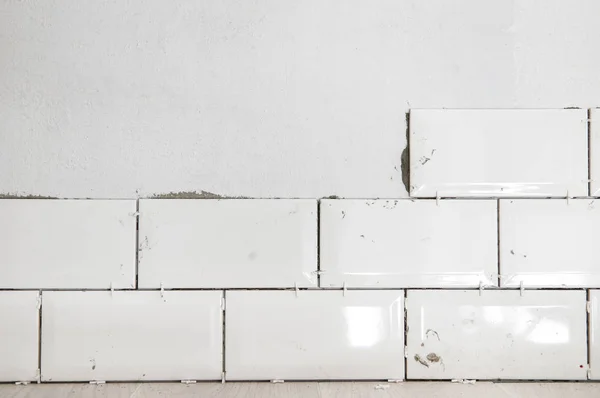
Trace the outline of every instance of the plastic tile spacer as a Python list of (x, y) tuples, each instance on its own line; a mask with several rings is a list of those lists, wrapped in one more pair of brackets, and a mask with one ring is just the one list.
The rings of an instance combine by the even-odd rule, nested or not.
[(284, 383), (284, 380), (282, 379), (274, 379), (270, 381), (271, 383), (276, 384), (280, 383)]
[(346, 296), (347, 288), (346, 282), (343, 282), (343, 294), (344, 298)]
[(524, 292), (524, 286), (523, 281), (520, 281), (520, 287), (519, 285), (520, 292), (520, 296), (523, 296)]
[(299, 295), (299, 289), (297, 283), (297, 281), (294, 285), (295, 291), (295, 296), (298, 297)]
[(481, 280), (479, 283), (479, 296), (482, 296), (482, 293), (484, 289), (483, 283)]
[(440, 200), (440, 196), (438, 191), (436, 191), (436, 206), (439, 206)]
[(165, 291), (163, 282), (161, 282), (160, 285), (160, 295), (164, 302), (168, 301), (165, 298)]

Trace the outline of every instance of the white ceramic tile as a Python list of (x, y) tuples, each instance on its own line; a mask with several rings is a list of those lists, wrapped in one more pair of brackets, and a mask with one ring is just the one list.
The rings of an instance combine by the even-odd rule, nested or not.
[(600, 201), (589, 199), (572, 199), (568, 201), (561, 199), (532, 199), (514, 200), (500, 200), (500, 266), (502, 287), (518, 287), (522, 283), (526, 287), (600, 287), (600, 269), (597, 264), (600, 257), (600, 246), (597, 241), (600, 236)]
[(135, 380), (181, 380), (220, 379), (222, 370), (222, 328), (221, 291), (165, 291), (162, 297), (160, 291), (78, 292), (43, 292), (42, 341), (42, 381)]
[(287, 380), (344, 379), (404, 379), (404, 328), (403, 291), (347, 291), (344, 295), (341, 290), (331, 291), (299, 291), (297, 297), (294, 291), (228, 291), (226, 311), (226, 376), (228, 380), (265, 380), (282, 379)]
[(25, 289), (60, 288), (109, 288), (112, 282), (114, 288), (133, 288), (135, 283), (135, 245), (136, 237), (135, 200), (39, 200), (5, 199), (0, 201), (0, 288)]
[(411, 196), (422, 197), (451, 196), (566, 196), (568, 191), (570, 196), (586, 196), (588, 175), (587, 130), (587, 111), (582, 109), (538, 110), (422, 110), (411, 110), (410, 119), (410, 174)]
[(410, 290), (406, 300), (408, 330), (407, 341), (408, 351), (407, 374), (409, 379), (525, 379), (580, 380), (586, 378), (587, 365), (586, 322), (586, 291), (524, 291), (521, 297), (519, 290), (489, 291), (454, 291)]
[(296, 283), (299, 287), (317, 286), (317, 200), (152, 200), (140, 200), (140, 230), (139, 281), (140, 287), (157, 288), (162, 282), (165, 287), (181, 288), (293, 287)]
[(590, 365), (590, 378), (594, 380), (600, 380), (600, 290), (589, 290), (590, 297), (589, 298), (591, 303), (589, 323), (589, 343)]
[(40, 303), (39, 293), (35, 291), (25, 291), (21, 292), (9, 291), (1, 291), (0, 296), (0, 382), (19, 381), (31, 381), (36, 380), (38, 365), (38, 356), (39, 316), (38, 304)]
[(590, 194), (593, 196), (600, 196), (600, 108), (590, 109), (590, 123), (589, 127), (590, 131), (590, 176), (591, 180), (590, 185)]
[(493, 200), (440, 200), (439, 205), (433, 200), (406, 200), (325, 200), (321, 201), (320, 258), (322, 287), (341, 286), (345, 283), (351, 287), (464, 287), (484, 285), (497, 286), (497, 202)]

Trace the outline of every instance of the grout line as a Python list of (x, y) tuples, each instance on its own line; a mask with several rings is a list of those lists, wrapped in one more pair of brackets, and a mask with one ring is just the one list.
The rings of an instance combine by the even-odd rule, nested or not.
[(588, 167), (587, 169), (588, 173), (588, 195), (591, 196), (592, 194), (592, 190), (591, 185), (592, 187), (591, 178), (591, 165), (592, 167), (591, 160), (591, 109), (587, 109), (587, 145)]
[[(591, 317), (592, 315), (592, 309), (590, 303), (590, 292), (589, 288), (586, 292), (586, 330), (587, 358), (588, 370), (591, 369), (591, 362), (590, 364), (591, 355), (590, 330), (592, 323)], [(588, 313), (588, 309), (590, 309), (589, 311)]]
[(41, 382), (42, 356), (42, 315), (43, 297), (41, 289), (39, 292), (39, 296), (40, 302), (38, 313), (38, 323), (39, 321), (38, 330), (38, 368), (39, 372), (38, 377), (40, 378), (37, 380)]
[(409, 108), (405, 115), (406, 125), (406, 137), (407, 159), (406, 163), (407, 171), (407, 194), (410, 198), (411, 196), (412, 189), (411, 184), (411, 162), (410, 129), (410, 110)]
[[(575, 384), (598, 384), (598, 380), (560, 379), (475, 379), (477, 383), (540, 384), (540, 383)], [(363, 382), (368, 383), (386, 383), (390, 379), (290, 379), (286, 379), (284, 384), (305, 383), (319, 383), (321, 382), (334, 383)], [(171, 379), (167, 380), (108, 380), (104, 382), (107, 384), (123, 384), (127, 383), (142, 384), (181, 384), (181, 380), (176, 380)], [(452, 379), (409, 379), (404, 381), (411, 384), (430, 383), (450, 383)], [(64, 380), (66, 381), (45, 381), (40, 384), (53, 385), (78, 384), (90, 385), (89, 381), (76, 380), (72, 381)], [(226, 384), (235, 383), (251, 383), (272, 384), (272, 380), (261, 379), (259, 380), (228, 380)], [(213, 379), (207, 380), (195, 380), (197, 384), (212, 384), (221, 383), (221, 380)], [(16, 381), (1, 381), (0, 385), (14, 385)]]
[(407, 339), (409, 330), (408, 329), (408, 313), (406, 304), (407, 300), (407, 296), (408, 290), (405, 289), (404, 292), (404, 380), (408, 380), (408, 364), (407, 343)]
[[(410, 290), (452, 291), (479, 291), (479, 286), (474, 286), (462, 287), (458, 286), (448, 287), (420, 287), (399, 286), (395, 287), (378, 288), (374, 287), (347, 287), (346, 290), (351, 291), (387, 291)], [(260, 288), (249, 288), (245, 287), (237, 288), (230, 288), (220, 287), (218, 288), (163, 288), (164, 291), (296, 291), (295, 287), (290, 287), (278, 288), (274, 287)], [(97, 289), (49, 289), (30, 288), (26, 289), (0, 289), (0, 292), (7, 291), (31, 291), (54, 292), (111, 292), (111, 288)], [(596, 286), (566, 287), (541, 287), (529, 286), (524, 289), (528, 291), (580, 291), (590, 289), (600, 289), (600, 285)], [(325, 287), (321, 288), (309, 287), (299, 287), (298, 291), (340, 291), (344, 289), (342, 285), (339, 287)], [(143, 288), (139, 289), (113, 289), (113, 291), (120, 292), (160, 292), (161, 288)], [(520, 290), (520, 286), (515, 286), (499, 288), (495, 286), (484, 286), (485, 290), (502, 291), (509, 291)]]
[(317, 200), (317, 287), (321, 288), (321, 276), (320, 253), (321, 249), (320, 244), (320, 239), (321, 231), (320, 233), (321, 225), (321, 200)]
[(222, 311), (223, 322), (222, 323), (222, 376), (222, 382), (224, 382), (226, 373), (226, 309), (227, 305), (226, 296), (226, 292), (224, 289), (222, 296), (224, 305)]
[(139, 199), (137, 199), (136, 202), (136, 226), (135, 249), (135, 289), (138, 290), (139, 288), (139, 222), (140, 218), (139, 213)]
[(498, 276), (497, 278), (498, 282), (498, 286), (500, 289), (502, 285), (501, 276), (501, 264), (500, 235), (500, 199), (498, 199), (497, 202), (497, 269)]

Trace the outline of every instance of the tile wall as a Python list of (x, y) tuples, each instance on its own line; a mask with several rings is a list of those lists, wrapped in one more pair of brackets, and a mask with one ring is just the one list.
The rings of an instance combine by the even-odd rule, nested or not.
[(258, 380), (573, 380), (600, 379), (600, 203), (595, 196), (600, 190), (600, 131), (597, 110), (412, 110), (410, 116), (410, 199), (278, 199), (0, 200), (0, 382)]

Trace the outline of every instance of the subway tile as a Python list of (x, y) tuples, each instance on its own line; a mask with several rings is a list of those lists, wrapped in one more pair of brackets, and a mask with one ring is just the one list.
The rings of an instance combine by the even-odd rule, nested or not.
[(0, 382), (33, 381), (37, 379), (38, 360), (39, 312), (39, 304), (41, 299), (37, 291), (0, 291)]
[(600, 196), (600, 108), (590, 109), (589, 131), (590, 139), (590, 149), (589, 153), (590, 159), (590, 194), (593, 196)]
[(600, 380), (600, 290), (589, 290), (589, 297), (591, 305), (589, 319), (589, 343), (590, 365), (590, 379), (595, 380)]
[(322, 287), (339, 287), (345, 284), (350, 287), (456, 287), (497, 286), (497, 202), (493, 200), (442, 200), (437, 203), (433, 200), (325, 200), (321, 201), (320, 262)]
[(568, 201), (563, 199), (536, 199), (510, 200), (500, 200), (500, 257), (501, 283), (503, 287), (518, 287), (522, 282), (525, 287), (600, 287), (600, 270), (597, 265), (600, 254), (600, 247), (597, 241), (600, 236), (600, 201), (591, 199), (572, 199)]
[(404, 328), (403, 291), (331, 291), (301, 291), (297, 293), (293, 291), (228, 291), (226, 313), (226, 380), (271, 380), (275, 379), (294, 380), (341, 379), (404, 379)]
[(586, 292), (573, 290), (565, 291), (540, 290), (536, 291), (526, 290), (522, 294), (518, 291), (485, 290), (481, 293), (476, 290), (465, 291), (455, 290), (412, 290), (407, 292), (407, 348), (408, 352), (407, 375), (408, 379), (521, 379), (582, 380), (586, 378), (587, 365), (586, 324)]
[(217, 380), (221, 378), (222, 366), (222, 291), (161, 291), (63, 292), (43, 292), (42, 351), (42, 381), (80, 381), (101, 380), (106, 381), (163, 380)]
[(133, 288), (135, 284), (135, 243), (136, 237), (135, 200), (39, 200), (5, 199), (0, 201), (0, 288), (19, 289), (65, 289), (110, 288)]
[(317, 283), (317, 201), (312, 200), (162, 200), (140, 200), (139, 286), (143, 288), (155, 288), (161, 285), (172, 288), (232, 288), (315, 287)]
[(466, 109), (456, 110), (428, 109), (417, 109), (410, 112), (410, 174), (411, 196), (420, 197), (453, 196), (466, 197), (503, 197), (510, 196), (549, 197), (582, 196), (587, 196), (588, 162), (587, 137), (587, 111), (582, 109), (530, 110), (521, 109), (485, 110)]

